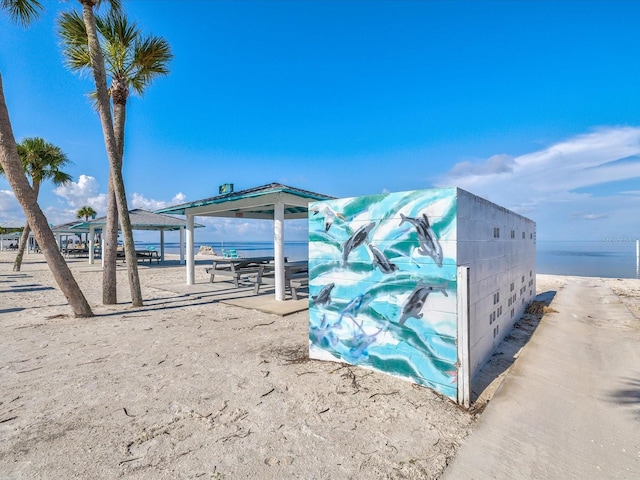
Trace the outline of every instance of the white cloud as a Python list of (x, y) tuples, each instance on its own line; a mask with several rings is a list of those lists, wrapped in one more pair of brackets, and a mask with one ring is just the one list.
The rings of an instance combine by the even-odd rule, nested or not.
[(609, 218), (609, 215), (605, 214), (592, 214), (578, 213), (571, 215), (576, 218), (587, 220), (599, 220)]
[(107, 193), (99, 193), (99, 185), (97, 181), (94, 177), (82, 174), (78, 177), (78, 182), (68, 182), (54, 189), (53, 193), (65, 199), (69, 206), (76, 209), (86, 206), (90, 206), (96, 210), (99, 216), (106, 214), (107, 197)]
[[(542, 238), (560, 239), (587, 238), (598, 239), (612, 231), (635, 229), (639, 235), (640, 225), (629, 222), (637, 205), (638, 191), (615, 191), (611, 186), (605, 194), (606, 184), (640, 177), (640, 160), (632, 157), (640, 154), (640, 127), (598, 128), (587, 134), (573, 137), (543, 149), (513, 158), (502, 155), (492, 157), (485, 162), (474, 164), (463, 162), (458, 164), (439, 182), (441, 186), (454, 185), (530, 217), (538, 222), (538, 230), (543, 233)], [(598, 195), (587, 193), (589, 188), (600, 184)], [(593, 220), (598, 220), (599, 231), (594, 230)], [(575, 211), (588, 212), (576, 216)]]
[(24, 225), (25, 219), (22, 209), (14, 194), (11, 190), (0, 190), (0, 226), (9, 227), (15, 227)]
[(173, 197), (170, 201), (165, 201), (146, 198), (143, 194), (133, 193), (131, 203), (131, 208), (137, 208), (146, 210), (153, 211), (170, 206), (182, 203), (184, 203), (186, 199), (186, 195), (180, 192)]
[(451, 170), (450, 175), (454, 177), (462, 177), (472, 175), (479, 176), (506, 173), (512, 173), (515, 162), (513, 157), (505, 154), (498, 155), (494, 155), (484, 161), (473, 163), (469, 161), (464, 161), (457, 164)]

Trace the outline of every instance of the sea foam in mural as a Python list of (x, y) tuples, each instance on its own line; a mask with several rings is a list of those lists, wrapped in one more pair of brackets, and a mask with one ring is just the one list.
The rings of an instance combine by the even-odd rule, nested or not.
[(309, 210), (310, 354), (312, 358), (345, 362), (386, 372), (432, 388), (455, 399), (457, 386), (456, 307), (456, 188), (393, 193), (312, 203)]

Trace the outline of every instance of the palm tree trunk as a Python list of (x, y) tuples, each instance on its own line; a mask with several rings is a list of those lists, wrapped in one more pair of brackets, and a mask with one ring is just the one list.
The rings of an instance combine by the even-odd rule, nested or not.
[(2, 85), (2, 79), (0, 74), (0, 162), (10, 185), (25, 214), (27, 224), (32, 228), (36, 239), (42, 250), (46, 260), (57, 284), (65, 296), (76, 317), (92, 317), (93, 313), (62, 255), (58, 248), (54, 235), (49, 226), (46, 218), (38, 204), (36, 194), (26, 178), (18, 153), (5, 101)]
[[(13, 267), (13, 271), (19, 272), (21, 270), (21, 266), (24, 254), (27, 247), (29, 235), (31, 231), (31, 229), (28, 223), (26, 223), (20, 238), (18, 251), (14, 263)], [(32, 187), (36, 199), (38, 198), (40, 186), (39, 182), (34, 180), (34, 184)]]
[(115, 195), (110, 175), (109, 182), (106, 224), (102, 239), (103, 245), (104, 264), (103, 271), (103, 304), (110, 305), (117, 303), (117, 280), (116, 276), (117, 270), (117, 249), (118, 227), (118, 213)]
[(93, 8), (94, 0), (81, 0), (83, 11), (83, 19), (87, 30), (88, 44), (91, 60), (94, 79), (96, 85), (98, 110), (102, 126), (105, 144), (110, 166), (110, 171), (124, 240), (125, 252), (132, 301), (132, 305), (138, 307), (143, 305), (137, 266), (137, 260), (133, 238), (132, 229), (128, 211), (125, 187), (118, 159), (118, 152), (113, 125), (107, 88), (104, 61), (97, 34), (97, 30)]
[(14, 262), (13, 269), (14, 272), (18, 272), (20, 271), (23, 258), (26, 248), (28, 241), (29, 236), (31, 229), (28, 223), (26, 223), (22, 233), (20, 237), (18, 251)]
[[(107, 210), (106, 229), (105, 233), (107, 238), (107, 243), (104, 251), (103, 288), (103, 301), (104, 305), (117, 303), (117, 286), (116, 275), (117, 253), (118, 219), (118, 214), (114, 189), (110, 175)], [(124, 128), (126, 117), (126, 104), (114, 102), (114, 133), (119, 156), (118, 167), (122, 172), (124, 148)]]

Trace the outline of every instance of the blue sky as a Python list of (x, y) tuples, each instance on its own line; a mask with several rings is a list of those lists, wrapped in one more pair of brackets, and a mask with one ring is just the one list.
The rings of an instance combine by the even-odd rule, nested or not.
[[(146, 32), (166, 38), (174, 52), (170, 75), (156, 80), (143, 96), (129, 101), (124, 172), (130, 207), (153, 209), (215, 195), (221, 183), (235, 183), (236, 190), (276, 182), (340, 197), (456, 185), (536, 220), (540, 240), (640, 239), (640, 2), (628, 1), (331, 1), (171, 1), (125, 0), (125, 12)], [(104, 214), (108, 169), (99, 122), (85, 94), (92, 90), (91, 78), (80, 78), (65, 69), (55, 31), (57, 13), (77, 6), (75, 2), (45, 1), (46, 14), (26, 30), (0, 17), (0, 70), (16, 139), (37, 135), (61, 147), (74, 163), (68, 170), (75, 182), (60, 189), (44, 184), (39, 199), (52, 224), (74, 220), (76, 210), (87, 203)], [(270, 222), (248, 222), (197, 218), (208, 227), (197, 232), (196, 242), (271, 238)], [(22, 224), (23, 215), (6, 181), (0, 178), (0, 225)], [(306, 239), (305, 221), (287, 225), (286, 239)]]

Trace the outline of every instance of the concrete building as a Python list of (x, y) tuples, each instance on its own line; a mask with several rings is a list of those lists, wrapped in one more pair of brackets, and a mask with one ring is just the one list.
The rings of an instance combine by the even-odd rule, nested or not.
[(465, 405), (470, 405), (471, 381), (535, 296), (535, 222), (458, 188), (445, 188), (375, 195), (317, 202), (309, 206), (310, 357), (345, 362), (386, 372), (429, 387)]

